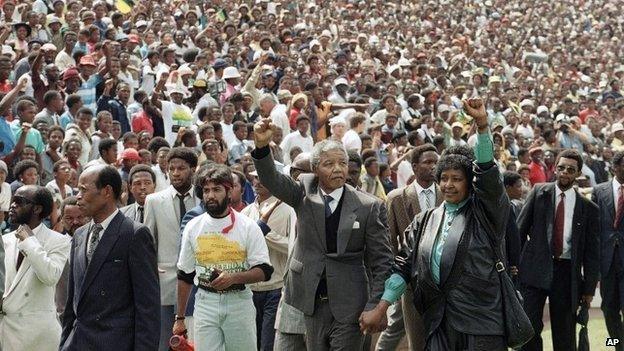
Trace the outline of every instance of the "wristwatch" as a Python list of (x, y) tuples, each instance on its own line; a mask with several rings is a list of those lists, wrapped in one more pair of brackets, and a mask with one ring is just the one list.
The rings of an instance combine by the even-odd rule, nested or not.
[(176, 314), (175, 317), (175, 321), (180, 321), (185, 320), (185, 316), (180, 316)]

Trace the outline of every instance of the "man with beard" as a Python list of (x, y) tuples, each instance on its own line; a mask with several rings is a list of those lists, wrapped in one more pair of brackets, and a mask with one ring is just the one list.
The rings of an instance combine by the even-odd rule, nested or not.
[(132, 167), (129, 173), (128, 180), (128, 185), (135, 202), (120, 209), (121, 212), (127, 217), (139, 223), (144, 223), (144, 208), (146, 197), (155, 192), (156, 175), (150, 166), (143, 164), (139, 164)]
[(47, 228), (41, 222), (51, 214), (53, 207), (53, 198), (48, 190), (40, 186), (28, 185), (22, 187), (14, 193), (13, 200), (9, 212), (11, 223), (19, 226), (16, 231), (3, 236), (3, 244), (5, 248), (4, 266), (6, 267), (6, 289), (3, 296), (3, 316), (0, 320), (0, 348), (7, 350), (57, 350), (61, 334), (61, 328), (54, 307), (54, 291), (70, 253), (70, 238)]
[[(78, 205), (77, 198), (73, 196), (69, 196), (62, 201), (60, 209), (60, 222), (56, 225), (60, 225), (61, 233), (65, 234), (70, 237), (73, 237), (76, 230), (87, 223), (91, 219), (84, 215), (82, 210)], [(65, 304), (67, 300), (67, 284), (69, 277), (69, 260), (64, 268), (60, 279), (56, 287), (55, 300), (58, 315), (63, 313), (65, 308)]]
[(269, 259), (268, 250), (262, 232), (255, 221), (232, 210), (229, 205), (229, 199), (234, 180), (231, 171), (224, 165), (213, 165), (197, 178), (197, 185), (201, 186), (206, 213), (192, 219), (184, 229), (178, 264), (178, 283), (177, 292), (178, 300), (176, 320), (172, 330), (175, 335), (183, 335), (186, 331), (184, 316), (188, 299), (193, 283), (199, 287), (194, 312), (195, 326), (194, 330), (196, 350), (200, 351), (211, 349), (252, 350), (256, 349), (255, 314), (251, 292), (245, 285), (270, 280), (273, 271)]
[[(398, 252), (404, 241), (404, 232), (410, 224), (419, 213), (438, 206), (443, 200), (439, 187), (434, 181), (435, 177), (434, 170), (439, 157), (436, 148), (431, 144), (425, 144), (412, 149), (410, 162), (415, 178), (414, 182), (402, 188), (394, 190), (388, 194), (387, 202), (390, 237), (393, 252)], [(393, 305), (389, 316), (388, 327), (381, 335), (377, 345), (377, 350), (395, 350), (402, 337), (406, 334), (411, 350), (424, 350), (425, 335), (421, 317), (416, 311), (412, 302), (413, 296), (411, 289), (407, 289), (404, 298)]]
[(155, 239), (158, 261), (161, 296), (161, 329), (159, 350), (168, 351), (168, 342), (171, 335), (171, 327), (174, 322), (175, 311), (176, 267), (180, 245), (180, 224), (187, 211), (198, 205), (199, 199), (195, 196), (192, 185), (192, 176), (197, 166), (197, 157), (192, 149), (181, 147), (172, 148), (167, 157), (168, 175), (171, 185), (164, 190), (147, 196), (145, 202), (145, 214), (144, 223), (150, 230)]

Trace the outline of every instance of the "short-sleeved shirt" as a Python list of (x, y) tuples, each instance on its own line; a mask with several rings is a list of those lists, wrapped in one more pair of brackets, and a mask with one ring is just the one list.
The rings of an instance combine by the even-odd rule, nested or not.
[[(187, 273), (197, 272), (194, 279), (195, 285), (208, 285), (210, 275), (215, 268), (232, 273), (245, 271), (262, 264), (271, 264), (265, 239), (258, 225), (251, 219), (231, 209), (231, 214), (223, 218), (213, 218), (207, 212), (192, 219), (185, 227), (183, 235), (177, 268)], [(230, 230), (225, 229), (231, 226)]]
[(162, 105), (162, 115), (164, 123), (165, 133), (165, 138), (172, 146), (176, 140), (177, 135), (177, 131), (173, 132), (173, 126), (188, 127), (192, 126), (194, 122), (191, 109), (187, 105), (178, 104), (168, 101), (161, 101)]

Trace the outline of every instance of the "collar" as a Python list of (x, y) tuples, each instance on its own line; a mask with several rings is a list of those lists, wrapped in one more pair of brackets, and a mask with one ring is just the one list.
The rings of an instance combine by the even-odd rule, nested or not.
[[(120, 210), (116, 209), (115, 210), (110, 216), (103, 220), (100, 224), (102, 227), (102, 233), (105, 231), (119, 211)], [(92, 226), (96, 223), (92, 220), (91, 219), (89, 227), (89, 231), (91, 231)]]
[(324, 199), (325, 194), (326, 195), (332, 196), (333, 200), (340, 200), (341, 196), (342, 197), (344, 190), (345, 187), (344, 186), (335, 190), (330, 193), (329, 194), (324, 192), (323, 190), (319, 188), (321, 193), (321, 195)]
[(555, 184), (555, 193), (556, 197), (559, 197), (561, 193), (564, 193), (566, 197), (567, 198), (571, 198), (575, 193), (574, 187), (569, 188), (568, 190), (564, 191), (561, 190), (558, 185)]
[[(418, 195), (424, 190), (425, 190), (417, 181), (415, 179), (413, 183), (415, 188)], [(433, 193), (431, 194), (435, 194), (435, 184), (433, 181), (430, 186), (427, 188), (425, 188), (429, 190)]]
[(613, 177), (612, 186), (614, 192), (618, 192), (622, 184), (617, 181), (617, 177)]
[(255, 204), (260, 207), (264, 206), (263, 205), (272, 203), (278, 200), (277, 199), (275, 196), (271, 196), (265, 200), (261, 202), (260, 203), (256, 197), (256, 199)]
[(191, 188), (185, 193), (183, 194), (179, 193), (171, 184), (171, 195), (174, 200), (176, 198), (178, 194), (184, 195), (185, 199), (188, 195), (189, 196), (192, 198), (193, 198), (193, 189), (192, 185)]
[(457, 204), (453, 204), (446, 201), (444, 202), (445, 210), (446, 213), (455, 213), (465, 206), (468, 201), (470, 198), (471, 197), (467, 197), (466, 199)]

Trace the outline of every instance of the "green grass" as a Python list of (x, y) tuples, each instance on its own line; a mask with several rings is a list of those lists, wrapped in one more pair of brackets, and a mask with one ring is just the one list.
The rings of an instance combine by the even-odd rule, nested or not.
[[(605, 342), (608, 335), (605, 323), (604, 318), (592, 318), (589, 322), (588, 328), (588, 332), (590, 344), (590, 351), (613, 351), (615, 348), (605, 346)], [(551, 351), (553, 350), (552, 346), (551, 331), (549, 326), (544, 329), (542, 333), (544, 351)], [(578, 330), (580, 327), (577, 330), (577, 337), (578, 335)]]

